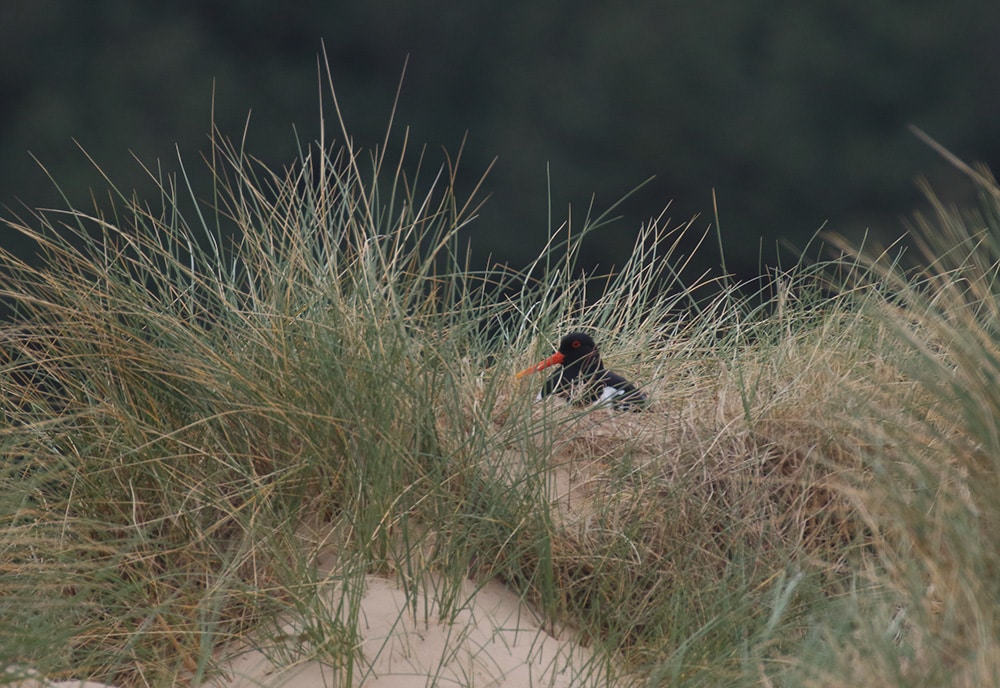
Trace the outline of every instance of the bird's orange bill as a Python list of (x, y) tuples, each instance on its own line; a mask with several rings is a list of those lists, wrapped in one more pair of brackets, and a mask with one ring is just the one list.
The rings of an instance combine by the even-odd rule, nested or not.
[(542, 370), (553, 365), (561, 364), (564, 359), (564, 355), (560, 352), (556, 352), (556, 353), (544, 360), (532, 366), (517, 373), (515, 378), (519, 379), (525, 376)]

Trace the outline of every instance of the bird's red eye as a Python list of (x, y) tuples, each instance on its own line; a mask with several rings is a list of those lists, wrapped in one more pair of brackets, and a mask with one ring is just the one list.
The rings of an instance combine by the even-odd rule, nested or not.
[(582, 343), (578, 340), (574, 340), (571, 345), (574, 349), (580, 348), (580, 347)]

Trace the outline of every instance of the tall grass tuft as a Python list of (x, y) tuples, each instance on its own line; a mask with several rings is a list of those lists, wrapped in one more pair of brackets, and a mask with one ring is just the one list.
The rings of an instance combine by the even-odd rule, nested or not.
[[(1000, 188), (987, 170), (975, 171), (956, 161), (976, 181), (982, 194), (979, 211), (946, 206), (927, 188), (930, 213), (917, 213), (909, 230), (922, 268), (906, 269), (896, 253), (869, 248), (853, 249), (885, 293), (875, 308), (900, 357), (895, 384), (875, 391), (863, 409), (871, 419), (858, 427), (870, 444), (865, 456), (869, 479), (853, 488), (853, 497), (881, 546), (869, 585), (880, 593), (864, 607), (852, 609), (858, 620), (832, 635), (813, 668), (822, 685), (856, 685), (860, 681), (882, 685), (994, 685), (1000, 678), (1000, 627), (996, 612), (1000, 563), (997, 535), (1000, 444), (998, 438), (1000, 359), (997, 336), (1000, 251)], [(899, 385), (913, 386), (914, 392), (904, 397), (898, 392)]]
[(112, 186), (107, 202), (94, 211), (40, 211), (7, 224), (35, 241), (40, 261), (29, 263), (5, 253), (0, 288), (16, 317), (3, 331), (3, 560), (3, 663), (29, 663), (54, 675), (74, 673), (131, 683), (202, 674), (212, 666), (214, 648), (278, 610), (294, 606), (297, 571), (289, 562), (310, 561), (299, 533), (304, 522), (341, 524), (322, 544), (384, 567), (398, 521), (427, 497), (428, 482), (441, 475), (446, 459), (435, 412), (454, 391), (457, 365), (484, 306), (472, 289), (484, 286), (455, 279), (457, 234), (476, 206), (455, 198), (447, 166), (425, 179), (419, 165), (405, 177), (402, 156), (391, 169), (382, 150), (368, 156), (347, 146), (312, 146), (286, 171), (268, 171), (217, 134), (210, 166), (215, 184), (204, 191), (188, 187), (184, 170), (178, 179), (160, 179), (160, 207), (153, 207)]

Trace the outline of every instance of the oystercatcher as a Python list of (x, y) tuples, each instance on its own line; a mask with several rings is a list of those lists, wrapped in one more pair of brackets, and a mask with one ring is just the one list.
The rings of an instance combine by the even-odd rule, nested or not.
[(516, 377), (520, 378), (554, 365), (561, 365), (561, 369), (547, 379), (538, 395), (538, 400), (554, 392), (576, 404), (602, 404), (609, 403), (617, 410), (640, 411), (647, 403), (646, 395), (621, 376), (605, 368), (594, 340), (587, 334), (580, 332), (571, 332), (561, 339), (556, 353), (542, 361), (517, 373)]

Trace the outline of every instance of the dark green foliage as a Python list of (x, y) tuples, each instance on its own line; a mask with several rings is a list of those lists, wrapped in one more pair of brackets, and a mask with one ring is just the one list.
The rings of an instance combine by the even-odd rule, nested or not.
[[(64, 186), (75, 208), (86, 204), (92, 181), (90, 166), (68, 143), (77, 138), (117, 180), (132, 172), (125, 150), (176, 169), (175, 142), (189, 158), (207, 147), (202, 133), (210, 120), (209, 100), (214, 90), (214, 120), (229, 136), (238, 136), (250, 111), (249, 142), (254, 154), (275, 167), (286, 162), (285, 145), (292, 124), (306, 141), (318, 131), (316, 57), (325, 44), (350, 130), (360, 144), (377, 145), (406, 56), (410, 57), (399, 114), (421, 142), (455, 151), (468, 130), (463, 194), (497, 155), (491, 186), (493, 197), (473, 231), (476, 264), (490, 256), (522, 266), (568, 202), (584, 208), (594, 192), (604, 206), (653, 174), (658, 179), (621, 209), (627, 220), (583, 249), (582, 266), (622, 264), (631, 247), (635, 228), (673, 198), (673, 216), (684, 220), (699, 212), (704, 226), (714, 221), (711, 191), (717, 191), (729, 268), (748, 277), (758, 271), (761, 249), (770, 263), (779, 238), (802, 247), (820, 226), (855, 235), (867, 227), (896, 237), (899, 217), (917, 204), (913, 178), (927, 174), (947, 198), (964, 193), (932, 153), (905, 129), (914, 122), (961, 155), (997, 161), (999, 56), (995, 32), (1000, 22), (1000, 5), (974, 0), (893, 3), (752, 1), (639, 3), (587, 6), (569, 2), (496, 4), (388, 1), (345, 5), (313, 2), (290, 9), (252, 0), (137, 5), (106, 0), (89, 3), (11, 1), (0, 9), (0, 201), (22, 199), (32, 207), (59, 203), (26, 151), (35, 154)], [(143, 198), (151, 194), (148, 180), (133, 179)], [(719, 262), (705, 251), (697, 271)], [(552, 194), (545, 192), (546, 165), (552, 170)]]

